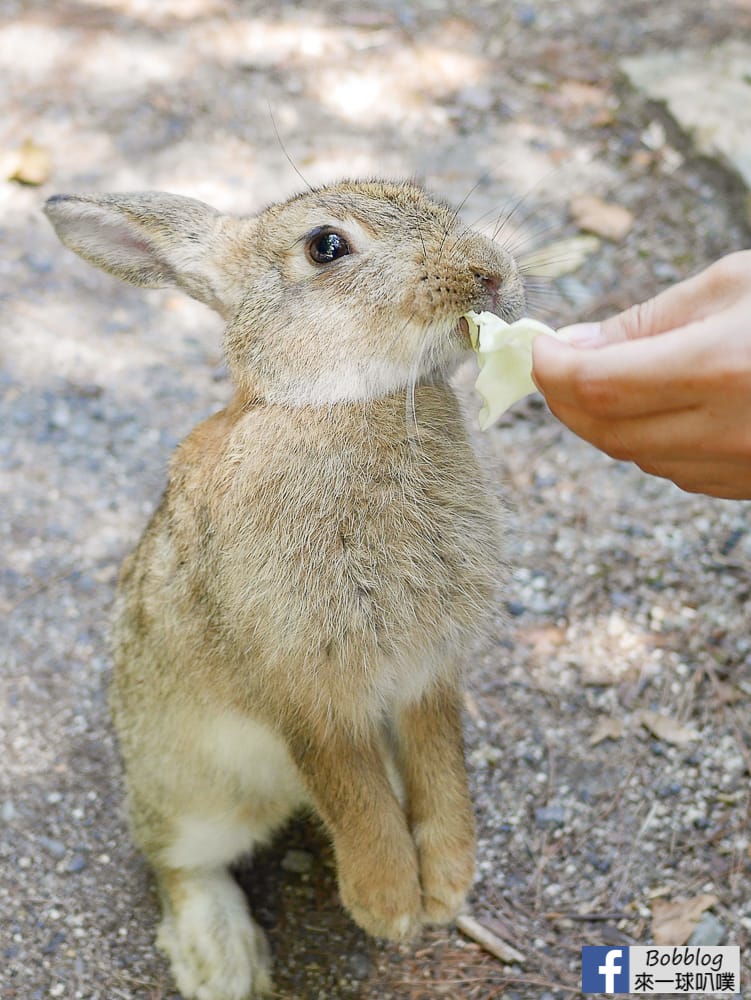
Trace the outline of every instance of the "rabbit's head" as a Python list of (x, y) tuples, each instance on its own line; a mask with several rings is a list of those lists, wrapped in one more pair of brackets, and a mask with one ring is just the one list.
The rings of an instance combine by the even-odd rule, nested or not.
[(147, 287), (176, 286), (219, 311), (227, 319), (226, 350), (228, 363), (238, 385), (254, 397), (288, 405), (326, 404), (380, 397), (452, 367), (470, 347), (463, 312), (491, 310), (510, 322), (519, 316), (524, 306), (523, 286), (515, 261), (489, 239), (460, 225), (455, 213), (413, 184), (378, 181), (350, 181), (308, 191), (249, 218), (228, 217), (193, 199), (152, 192), (118, 195), (53, 196), (45, 209), (63, 242), (90, 262), (129, 282)]

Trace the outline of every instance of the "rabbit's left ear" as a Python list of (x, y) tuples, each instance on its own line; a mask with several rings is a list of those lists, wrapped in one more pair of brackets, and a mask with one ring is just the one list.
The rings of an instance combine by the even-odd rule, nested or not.
[(131, 194), (79, 195), (55, 195), (46, 202), (44, 210), (63, 243), (90, 263), (127, 282), (144, 287), (177, 287), (226, 316), (231, 306), (238, 275), (232, 273), (232, 262), (236, 259), (241, 221), (224, 215), (196, 199), (158, 192), (140, 192)]

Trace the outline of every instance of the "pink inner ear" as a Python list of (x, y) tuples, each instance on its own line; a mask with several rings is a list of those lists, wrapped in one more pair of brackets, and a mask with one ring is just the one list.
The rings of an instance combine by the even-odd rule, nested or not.
[(156, 255), (153, 242), (139, 230), (137, 226), (126, 219), (104, 218), (87, 230), (86, 241), (92, 246), (98, 246), (104, 251), (108, 251), (107, 256), (111, 258), (120, 251), (124, 257), (124, 264), (131, 253), (137, 260), (148, 259), (152, 267), (156, 260)]
[(225, 305), (219, 293), (223, 286), (223, 275), (215, 263), (206, 239), (219, 214), (200, 203), (179, 197), (145, 192), (120, 197), (66, 196), (50, 199), (45, 210), (61, 241), (85, 260), (120, 279), (141, 287), (157, 288), (168, 286), (177, 287), (222, 313)]
[(153, 247), (151, 243), (144, 238), (131, 233), (125, 230), (120, 237), (119, 243), (122, 247), (134, 250), (140, 253), (153, 255)]
[(60, 219), (58, 225), (58, 231), (64, 243), (93, 264), (123, 279), (136, 284), (154, 287), (171, 283), (174, 279), (172, 271), (155, 248), (154, 244), (136, 223), (125, 217), (121, 218), (105, 209), (97, 212), (87, 211), (79, 215)]

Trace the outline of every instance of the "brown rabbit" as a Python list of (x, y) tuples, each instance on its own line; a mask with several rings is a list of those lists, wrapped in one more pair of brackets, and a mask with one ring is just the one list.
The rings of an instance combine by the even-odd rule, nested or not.
[(178, 448), (170, 466), (169, 485), (137, 548), (122, 567), (114, 633), (113, 715), (124, 756), (134, 836), (156, 872), (164, 909), (158, 937), (182, 994), (196, 1000), (244, 1000), (270, 990), (268, 949), (227, 866), (269, 836), (294, 810), (307, 805), (320, 815), (334, 842), (341, 899), (357, 923), (374, 935), (406, 940), (424, 923), (449, 921), (458, 913), (473, 876), (474, 830), (460, 731), (460, 661), (489, 616), (501, 571), (502, 518), (471, 451), (448, 376), (469, 350), (464, 311), (491, 309), (511, 321), (523, 310), (523, 288), (515, 262), (488, 239), (460, 227), (455, 213), (410, 183), (344, 182), (304, 193), (250, 218), (228, 217), (193, 199), (158, 193), (55, 196), (45, 209), (63, 243), (95, 265), (138, 286), (177, 286), (219, 311), (227, 322), (225, 351), (237, 391), (228, 406), (198, 426)]

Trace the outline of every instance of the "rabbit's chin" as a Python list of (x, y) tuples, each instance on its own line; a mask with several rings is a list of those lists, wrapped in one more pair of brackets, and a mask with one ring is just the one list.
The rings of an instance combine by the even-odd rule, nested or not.
[(309, 375), (304, 381), (291, 377), (287, 379), (277, 377), (274, 389), (261, 394), (269, 402), (293, 408), (311, 406), (330, 406), (345, 403), (366, 403), (404, 391), (416, 384), (450, 378), (458, 368), (472, 353), (470, 343), (452, 335), (451, 342), (443, 345), (443, 349), (418, 367), (402, 362), (371, 359), (366, 364), (340, 359), (334, 364)]

